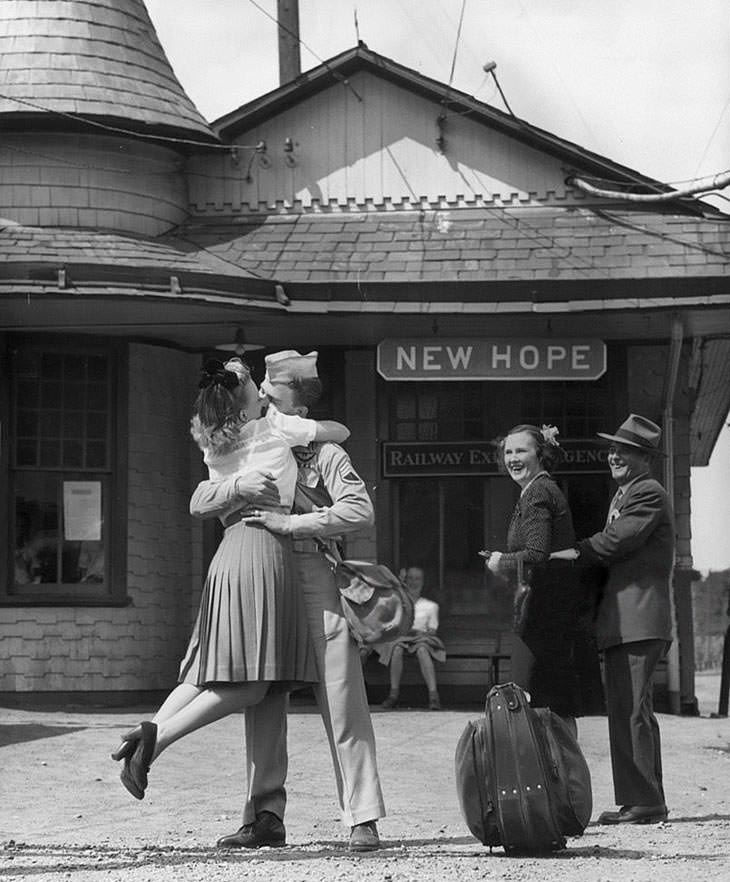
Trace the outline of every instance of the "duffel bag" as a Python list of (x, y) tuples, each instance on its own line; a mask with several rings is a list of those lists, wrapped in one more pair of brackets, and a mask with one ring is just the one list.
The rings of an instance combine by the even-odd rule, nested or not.
[(577, 741), (565, 723), (549, 709), (532, 709), (523, 690), (515, 684), (508, 683), (493, 687), (487, 696), (484, 717), (468, 723), (457, 744), (455, 760), (457, 792), (463, 816), (472, 834), (489, 847), (500, 845), (509, 853), (556, 851), (566, 846), (566, 836), (580, 836), (588, 823), (592, 809), (590, 773)]

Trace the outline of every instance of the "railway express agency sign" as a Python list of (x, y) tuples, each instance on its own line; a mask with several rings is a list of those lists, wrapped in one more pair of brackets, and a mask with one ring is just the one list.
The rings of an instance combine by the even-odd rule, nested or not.
[(488, 380), (502, 381), (519, 380), (596, 380), (606, 371), (606, 344), (599, 339), (457, 338), (393, 338), (380, 341), (377, 350), (377, 371), (384, 379), (401, 381)]

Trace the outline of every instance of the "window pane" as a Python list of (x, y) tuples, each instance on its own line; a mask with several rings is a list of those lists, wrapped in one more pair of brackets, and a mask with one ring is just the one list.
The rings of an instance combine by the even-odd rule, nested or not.
[(57, 579), (58, 553), (58, 491), (60, 478), (52, 474), (23, 473), (16, 482), (15, 495), (15, 584), (44, 583), (55, 583)]
[(86, 434), (87, 438), (102, 439), (106, 437), (107, 433), (107, 417), (106, 413), (92, 412), (88, 412), (86, 418)]
[(63, 464), (67, 467), (80, 468), (83, 464), (83, 443), (79, 441), (64, 441), (63, 446)]
[(21, 351), (15, 353), (15, 375), (14, 398), (16, 434), (16, 465), (21, 466), (38, 465), (49, 468), (109, 468), (110, 393), (108, 356), (104, 355), (47, 352), (35, 355)]
[(87, 360), (87, 375), (89, 380), (93, 380), (106, 382), (108, 372), (107, 359), (103, 356), (89, 356)]
[(102, 468), (106, 466), (106, 442), (90, 441), (86, 445), (86, 462), (85, 464), (87, 468)]
[(66, 382), (64, 385), (63, 404), (65, 409), (80, 409), (84, 407), (84, 398), (85, 386), (81, 383), (76, 383)]
[(63, 423), (63, 435), (65, 439), (78, 438), (83, 438), (84, 411), (78, 410), (72, 410), (64, 412)]
[(16, 447), (16, 461), (19, 466), (33, 466), (38, 464), (38, 446), (35, 440), (30, 441), (26, 440), (18, 440)]
[(105, 560), (102, 512), (102, 482), (98, 480), (68, 481), (62, 474), (22, 472), (15, 477), (15, 585), (47, 583), (52, 584), (100, 583), (105, 581)]
[(38, 384), (35, 380), (24, 381), (20, 380), (17, 384), (17, 396), (18, 406), (33, 407), (38, 406), (40, 402), (40, 388)]
[(42, 441), (40, 445), (40, 465), (47, 467), (58, 467), (61, 463), (61, 447), (60, 440), (55, 441)]
[(87, 394), (86, 405), (89, 409), (96, 410), (103, 410), (107, 409), (108, 403), (108, 396), (107, 385), (94, 383), (87, 386)]
[(43, 382), (41, 389), (41, 406), (44, 408), (60, 407), (62, 399), (62, 384), (57, 382)]
[(61, 412), (54, 410), (44, 410), (41, 415), (41, 437), (45, 439), (58, 439), (61, 435), (61, 419), (60, 421)]
[(38, 411), (32, 410), (19, 410), (17, 414), (17, 433), (19, 437), (36, 437), (38, 434)]
[(63, 376), (63, 356), (59, 353), (51, 353), (47, 352), (40, 355), (41, 371), (41, 375), (44, 381), (49, 380), (57, 380)]

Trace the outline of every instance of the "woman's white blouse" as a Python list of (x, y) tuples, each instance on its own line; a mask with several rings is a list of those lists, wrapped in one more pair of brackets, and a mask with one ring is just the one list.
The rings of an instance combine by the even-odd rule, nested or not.
[(305, 446), (314, 440), (317, 429), (316, 421), (293, 415), (284, 415), (270, 406), (265, 417), (245, 423), (241, 430), (239, 443), (224, 453), (218, 453), (208, 448), (204, 452), (204, 461), (208, 468), (210, 480), (215, 481), (256, 470), (271, 476), (279, 491), (281, 506), (288, 510), (292, 507), (298, 467), (290, 448), (297, 446)]

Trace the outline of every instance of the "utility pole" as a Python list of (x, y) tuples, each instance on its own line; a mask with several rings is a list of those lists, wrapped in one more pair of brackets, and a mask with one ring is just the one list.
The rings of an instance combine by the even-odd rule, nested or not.
[(277, 0), (278, 44), (280, 85), (283, 85), (297, 78), (301, 72), (301, 66), (299, 36), (299, 15), (298, 0)]

